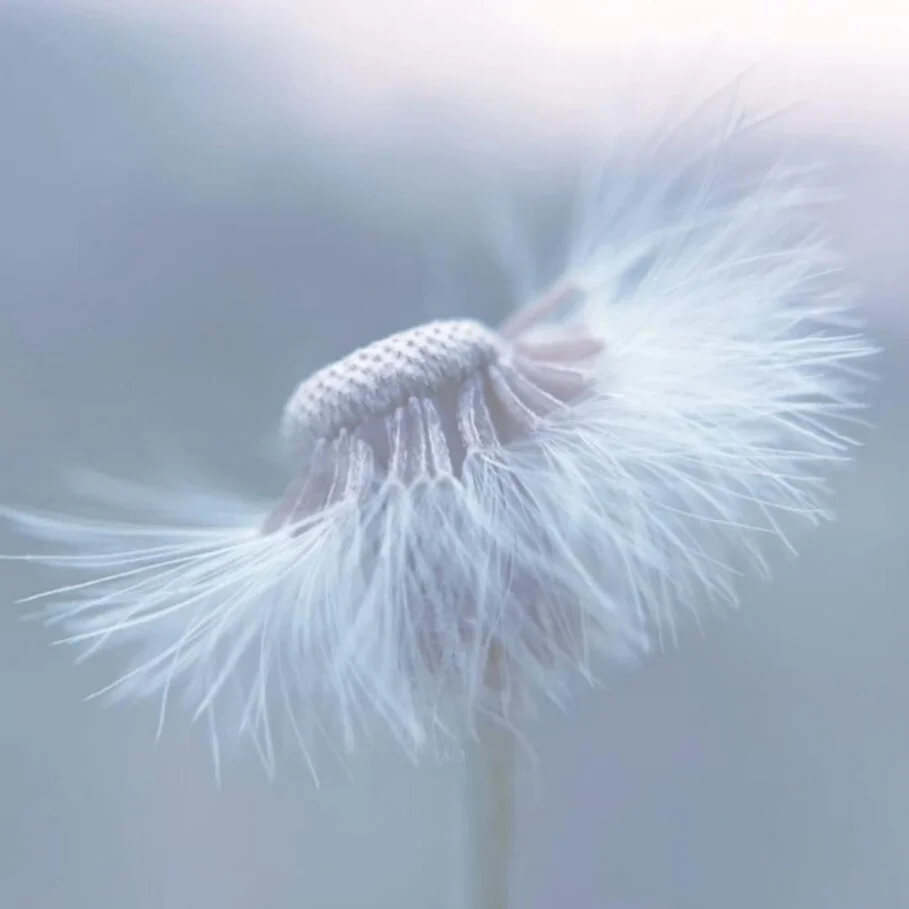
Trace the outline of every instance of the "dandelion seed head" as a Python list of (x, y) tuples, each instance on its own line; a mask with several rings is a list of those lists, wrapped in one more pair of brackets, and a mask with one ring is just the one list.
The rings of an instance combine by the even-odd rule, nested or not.
[(523, 300), (497, 329), (465, 318), (430, 322), (365, 346), (303, 380), (285, 407), (281, 428), (291, 450), (291, 480), (278, 503), (236, 503), (195, 489), (174, 494), (95, 477), (88, 492), (112, 505), (172, 517), (164, 526), (3, 512), (29, 536), (61, 545), (67, 552), (39, 558), (87, 577), (32, 599), (51, 602), (45, 615), (88, 655), (115, 645), (132, 650), (133, 665), (104, 692), (121, 697), (157, 697), (161, 723), (178, 688), (194, 718), (205, 721), (216, 757), (227, 742), (251, 742), (271, 772), (280, 742), (296, 743), (306, 756), (320, 737), (354, 750), (379, 727), (416, 758), (457, 749), (482, 715), (512, 725), (542, 698), (562, 703), (578, 680), (593, 681), (601, 665), (634, 663), (644, 652), (673, 644), (685, 614), (698, 618), (710, 605), (735, 603), (737, 575), (748, 566), (767, 571), (766, 542), (790, 543), (792, 529), (828, 518), (826, 481), (832, 468), (849, 457), (863, 389), (861, 361), (874, 351), (856, 325), (830, 246), (817, 229), (817, 197), (802, 174), (777, 168), (748, 183), (720, 183), (716, 156), (732, 135), (724, 127), (715, 146), (677, 156), (676, 171), (648, 182), (647, 174), (589, 185), (565, 269), (535, 300)]

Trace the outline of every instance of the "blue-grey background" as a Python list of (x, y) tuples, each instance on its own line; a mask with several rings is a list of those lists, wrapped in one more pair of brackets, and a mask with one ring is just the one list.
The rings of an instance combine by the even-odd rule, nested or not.
[[(569, 164), (516, 139), (497, 152), (465, 113), (438, 115), (424, 98), (395, 121), (398, 133), (332, 135), (325, 122), (266, 95), (213, 40), (175, 30), (130, 27), (107, 16), (0, 6), (0, 500), (45, 505), (57, 503), (56, 476), (73, 463), (141, 478), (173, 447), (242, 490), (273, 490), (266, 443), (287, 393), (308, 371), (374, 337), (431, 315), (465, 313), (495, 319), (507, 305), (507, 288), (478, 233), (491, 187), (505, 187), (523, 201), (544, 242), (562, 208)], [(909, 630), (909, 480), (909, 319), (903, 307), (909, 282), (904, 246), (909, 212), (909, 135), (871, 118), (853, 135), (826, 136), (815, 121), (801, 143), (826, 157), (844, 198), (839, 226), (864, 288), (871, 330), (886, 346), (873, 396), (874, 431), (853, 470), (838, 480), (840, 521), (805, 539), (800, 561), (777, 560), (775, 583), (746, 585), (743, 610), (561, 714), (545, 715), (531, 732), (539, 764), (524, 770), (512, 905), (521, 909), (902, 909), (909, 904), (909, 670), (905, 656)], [(273, 784), (247, 764), (227, 765), (223, 790), (213, 785), (203, 734), (176, 720), (154, 745), (155, 708), (106, 710), (82, 700), (112, 669), (105, 661), (76, 669), (39, 626), (20, 623), (12, 601), (52, 579), (6, 563), (0, 576), (0, 909), (433, 909), (445, 906), (457, 792), (454, 771), (411, 768), (384, 756), (314, 789), (303, 768), (285, 768)], [(21, 543), (0, 530), (0, 551), (21, 551)]]

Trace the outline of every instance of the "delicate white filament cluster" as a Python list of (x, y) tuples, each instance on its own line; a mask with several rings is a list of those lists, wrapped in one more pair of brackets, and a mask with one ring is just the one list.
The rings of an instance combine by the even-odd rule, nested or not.
[(823, 516), (823, 482), (831, 464), (846, 458), (851, 442), (842, 430), (858, 405), (856, 362), (872, 351), (850, 322), (848, 301), (832, 282), (831, 259), (808, 214), (816, 200), (795, 173), (773, 172), (745, 188), (718, 183), (713, 153), (684, 162), (670, 180), (594, 187), (567, 269), (540, 301), (521, 307), (499, 332), (467, 320), (429, 323), (366, 347), (304, 381), (287, 406), (283, 429), (293, 444), (297, 475), (277, 508), (243, 510), (231, 523), (222, 499), (194, 510), (197, 526), (164, 527), (86, 522), (6, 511), (30, 535), (71, 546), (75, 554), (41, 558), (52, 565), (88, 571), (90, 579), (48, 594), (71, 639), (93, 652), (112, 644), (133, 646), (135, 663), (110, 691), (161, 698), (162, 719), (172, 691), (181, 688), (195, 717), (207, 717), (216, 751), (224, 738), (250, 739), (271, 769), (278, 737), (292, 735), (307, 753), (315, 732), (336, 731), (351, 748), (364, 731), (381, 721), (415, 756), (461, 740), (481, 712), (508, 721), (536, 695), (559, 699), (575, 677), (590, 677), (598, 660), (630, 660), (674, 632), (678, 614), (717, 599), (731, 601), (738, 560), (764, 564), (760, 542), (768, 535), (784, 538), (791, 518), (814, 522)]

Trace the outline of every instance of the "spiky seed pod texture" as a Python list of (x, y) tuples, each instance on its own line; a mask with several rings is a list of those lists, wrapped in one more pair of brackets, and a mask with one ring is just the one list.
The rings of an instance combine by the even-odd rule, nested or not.
[(733, 580), (744, 558), (763, 568), (763, 539), (784, 536), (793, 517), (813, 524), (824, 515), (824, 481), (831, 465), (846, 458), (852, 441), (843, 433), (859, 404), (859, 361), (872, 350), (853, 325), (848, 295), (838, 291), (830, 250), (817, 232), (817, 198), (797, 173), (774, 170), (744, 185), (721, 181), (716, 167), (719, 143), (681, 160), (671, 176), (592, 185), (565, 270), (536, 301), (525, 301), (498, 330), (467, 319), (430, 322), (373, 343), (305, 379), (287, 403), (282, 428), (293, 452), (296, 476), (279, 504), (261, 509), (217, 495), (173, 496), (103, 480), (94, 489), (110, 500), (142, 498), (170, 517), (168, 526), (97, 522), (6, 509), (5, 515), (31, 536), (65, 546), (68, 554), (33, 557), (88, 577), (39, 597), (70, 640), (92, 653), (111, 646), (131, 648), (135, 662), (104, 693), (159, 698), (162, 720), (173, 691), (181, 688), (194, 718), (206, 718), (216, 758), (223, 741), (249, 740), (272, 770), (278, 738), (294, 738), (307, 754), (316, 736), (337, 734), (352, 749), (378, 722), (416, 757), (458, 745), (483, 715), (509, 723), (538, 698), (562, 699), (577, 678), (591, 679), (599, 662), (630, 661), (673, 634), (679, 614), (735, 598)]

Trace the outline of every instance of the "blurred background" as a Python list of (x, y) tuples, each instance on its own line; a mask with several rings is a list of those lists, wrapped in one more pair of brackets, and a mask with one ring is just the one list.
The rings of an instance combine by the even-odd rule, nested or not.
[[(275, 491), (267, 443), (287, 394), (306, 373), (357, 345), (428, 316), (467, 314), (494, 321), (509, 307), (509, 284), (490, 247), (489, 215), (512, 203), (540, 246), (540, 263), (552, 262), (574, 170), (591, 148), (691, 105), (753, 62), (740, 96), (757, 110), (801, 102), (763, 131), (757, 145), (823, 160), (841, 199), (835, 221), (874, 337), (883, 344), (867, 442), (855, 468), (837, 480), (839, 521), (805, 539), (799, 561), (777, 559), (774, 583), (746, 585), (742, 610), (559, 714), (544, 714), (530, 732), (537, 761), (524, 767), (512, 901), (514, 909), (903, 909), (909, 905), (909, 664), (904, 656), (909, 635), (909, 316), (904, 305), (909, 285), (909, 15), (887, 2), (639, 2), (617, 12), (604, 2), (355, 0), (113, 0), (0, 4), (0, 502), (59, 506), (58, 476), (64, 466), (83, 465), (142, 479), (178, 450), (239, 491)], [(0, 901), (1, 909), (434, 909), (447, 906), (457, 793), (455, 770), (416, 769), (383, 755), (315, 788), (303, 767), (284, 767), (275, 783), (244, 762), (227, 764), (222, 792), (214, 786), (204, 733), (175, 719), (155, 746), (156, 707), (106, 710), (82, 698), (111, 677), (104, 660), (76, 669), (41, 627), (20, 623), (14, 600), (54, 580), (7, 562), (0, 569)], [(0, 552), (22, 552), (22, 544), (0, 529)]]

